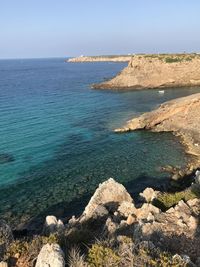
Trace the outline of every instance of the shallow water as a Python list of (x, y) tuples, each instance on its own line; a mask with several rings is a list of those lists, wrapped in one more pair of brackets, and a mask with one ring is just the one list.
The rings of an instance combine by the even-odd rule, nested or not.
[(176, 97), (188, 95), (199, 91), (199, 88), (170, 89), (166, 90), (164, 95), (160, 95), (157, 90), (138, 91), (140, 92), (91, 90), (90, 84), (101, 81), (105, 78), (112, 77), (127, 64), (121, 63), (64, 63), (64, 59), (36, 59), (32, 60), (0, 60), (0, 154), (10, 155), (15, 160), (0, 164), (0, 215), (16, 224), (51, 213), (60, 216), (64, 216), (74, 213), (81, 209), (99, 182), (111, 177), (125, 184), (131, 193), (135, 194), (147, 186), (159, 185), (166, 180), (167, 175), (160, 172), (159, 167), (165, 165), (183, 166), (186, 162), (186, 156), (177, 138), (168, 132), (160, 134), (141, 131), (123, 134), (114, 134), (113, 129), (120, 126), (128, 119), (142, 112), (150, 110), (160, 103)]

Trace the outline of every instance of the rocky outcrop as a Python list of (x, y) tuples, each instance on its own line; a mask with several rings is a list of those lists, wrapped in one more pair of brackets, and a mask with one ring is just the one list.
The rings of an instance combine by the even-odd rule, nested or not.
[(113, 56), (83, 56), (72, 58), (66, 61), (69, 62), (76, 63), (79, 62), (129, 62), (131, 58), (131, 55), (124, 55), (120, 56), (117, 55)]
[(155, 217), (155, 219), (151, 221), (152, 222), (143, 220), (139, 223), (135, 229), (134, 235), (136, 239), (137, 238), (144, 240), (151, 240), (155, 244), (160, 247), (164, 248), (170, 248), (171, 251), (178, 251), (182, 254), (186, 254), (193, 258), (197, 258), (200, 253), (200, 249), (198, 245), (200, 239), (199, 230), (200, 200), (198, 199), (194, 199), (190, 200), (186, 203), (184, 201), (180, 201), (174, 208), (171, 208), (165, 212), (159, 213)]
[(107, 211), (112, 211), (116, 209), (123, 201), (131, 202), (132, 204), (133, 200), (130, 195), (122, 184), (117, 183), (114, 179), (111, 178), (99, 185), (94, 194), (90, 200), (83, 213), (83, 220), (88, 219), (95, 216), (99, 214), (105, 215), (109, 212)]
[(200, 142), (199, 144), (200, 136), (200, 93), (180, 98), (170, 101), (166, 102), (159, 107), (155, 110), (146, 113), (129, 121), (121, 128), (115, 130), (115, 132), (122, 132), (138, 130), (144, 129), (159, 132), (166, 131), (170, 131), (176, 134), (176, 135), (180, 135), (183, 139), (183, 143), (187, 145), (187, 152), (195, 155), (200, 156)]
[(117, 76), (110, 80), (102, 83), (93, 85), (93, 88), (108, 89), (139, 89), (162, 88), (174, 87), (195, 86), (200, 85), (200, 56), (195, 54), (189, 54), (187, 55), (137, 55), (133, 57), (130, 61), (128, 66), (120, 72)]
[(36, 266), (34, 267), (64, 267), (65, 265), (64, 254), (59, 245), (57, 244), (47, 244), (43, 246), (39, 254), (37, 259)]

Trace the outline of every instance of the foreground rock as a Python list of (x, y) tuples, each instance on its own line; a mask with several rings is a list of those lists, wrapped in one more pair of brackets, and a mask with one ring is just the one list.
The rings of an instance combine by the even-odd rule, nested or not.
[(59, 245), (57, 244), (47, 244), (43, 246), (39, 254), (37, 259), (36, 266), (34, 267), (64, 267), (65, 265), (64, 254)]
[(131, 57), (132, 56), (126, 55), (120, 56), (114, 55), (112, 56), (82, 56), (74, 58), (72, 58), (68, 60), (67, 61), (67, 62), (71, 62), (75, 63), (80, 62), (126, 62), (130, 61)]
[(200, 56), (195, 54), (172, 55), (137, 55), (133, 57), (130, 61), (128, 66), (114, 78), (110, 80), (93, 86), (94, 88), (109, 89), (134, 89), (165, 88), (172, 87), (195, 86), (200, 85)]
[(94, 194), (90, 200), (83, 213), (83, 217), (84, 219), (88, 219), (97, 216), (98, 218), (98, 215), (103, 216), (107, 214), (107, 211), (112, 211), (114, 210), (124, 201), (132, 203), (134, 201), (133, 200), (130, 195), (122, 184), (117, 183), (114, 179), (111, 178), (99, 185)]
[(164, 103), (157, 109), (153, 111), (144, 114), (127, 122), (125, 126), (121, 128), (115, 130), (115, 132), (122, 132), (136, 130), (144, 129), (149, 130), (160, 132), (165, 131), (169, 131), (173, 132), (177, 135), (179, 135), (183, 138), (183, 142), (187, 145), (187, 149), (189, 153), (199, 156), (200, 154), (200, 99), (200, 93), (180, 98), (170, 101)]

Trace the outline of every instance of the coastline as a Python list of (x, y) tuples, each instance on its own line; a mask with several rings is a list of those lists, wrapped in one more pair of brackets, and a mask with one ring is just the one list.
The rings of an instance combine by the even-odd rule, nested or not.
[(168, 101), (160, 105), (158, 108), (130, 120), (122, 127), (114, 130), (116, 133), (120, 133), (138, 130), (149, 130), (155, 132), (172, 132), (175, 136), (179, 137), (183, 146), (184, 146), (185, 152), (191, 156), (191, 161), (188, 162), (187, 168), (183, 171), (183, 175), (192, 173), (196, 169), (199, 167), (200, 161), (200, 146), (199, 142), (200, 128), (198, 125), (200, 121), (197, 115), (200, 110), (200, 92), (186, 97), (183, 97)]

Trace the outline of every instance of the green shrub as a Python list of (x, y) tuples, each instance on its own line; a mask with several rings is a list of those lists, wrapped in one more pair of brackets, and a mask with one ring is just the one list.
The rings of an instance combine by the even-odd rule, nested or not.
[(166, 57), (165, 60), (166, 63), (172, 63), (181, 62), (185, 59), (182, 57)]
[(187, 201), (191, 199), (193, 199), (199, 197), (199, 193), (198, 195), (197, 192), (192, 191), (189, 187), (189, 189), (183, 191), (172, 193), (162, 193), (158, 195), (158, 196), (153, 202), (154, 205), (162, 209), (163, 210), (165, 210), (175, 205), (181, 200)]
[(99, 244), (93, 244), (91, 248), (89, 249), (88, 253), (87, 262), (90, 267), (115, 267), (119, 266), (120, 260), (120, 258), (112, 249)]

